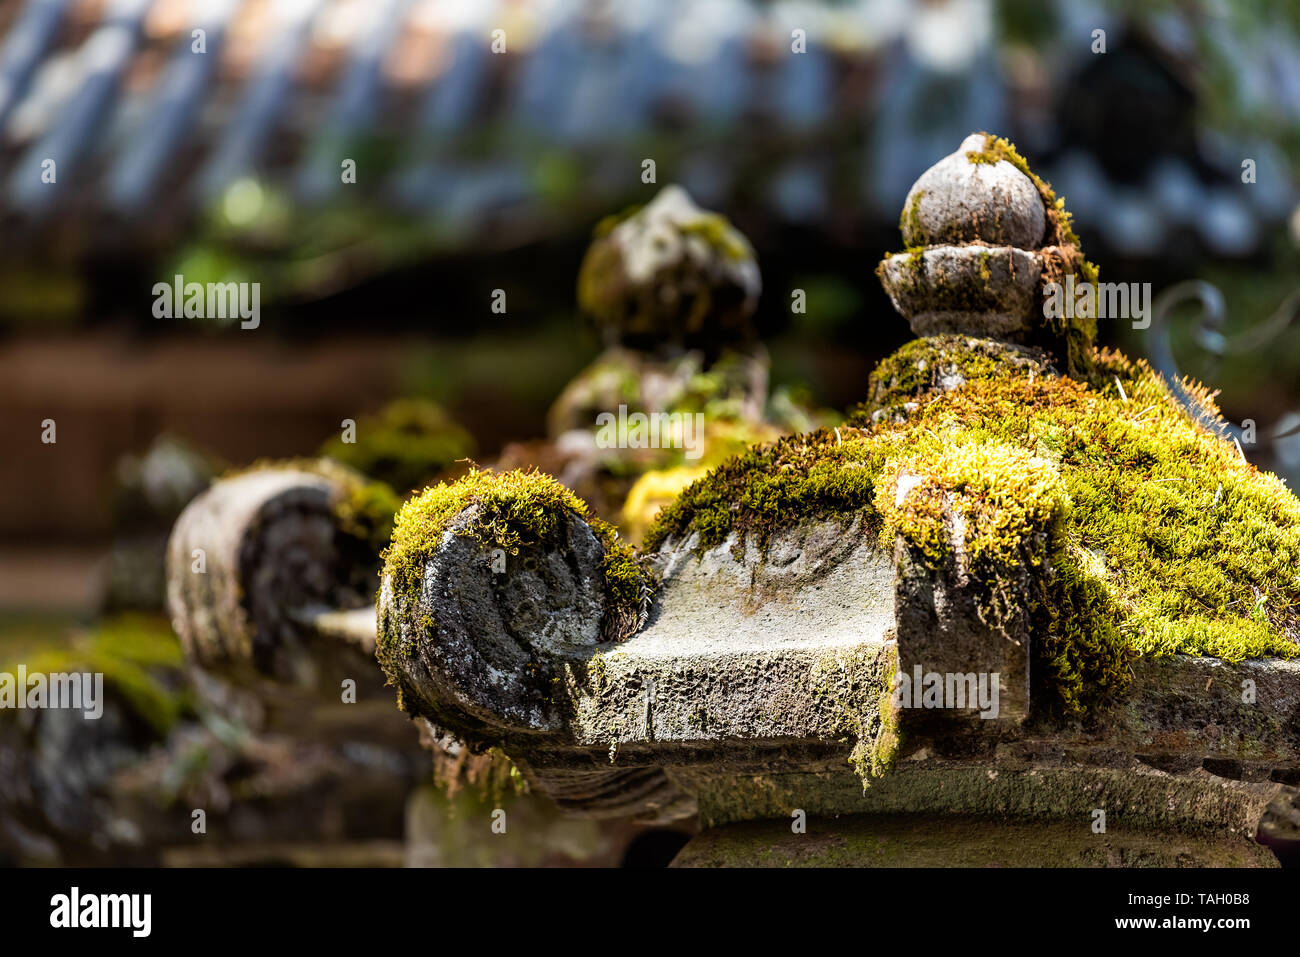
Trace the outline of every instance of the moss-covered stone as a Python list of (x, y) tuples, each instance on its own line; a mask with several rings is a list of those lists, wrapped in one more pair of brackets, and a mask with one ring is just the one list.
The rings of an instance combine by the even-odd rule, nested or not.
[(983, 379), (995, 374), (1023, 376), (1027, 379), (1057, 375), (1049, 354), (1041, 350), (973, 336), (944, 335), (921, 338), (905, 344), (878, 364), (868, 380), (868, 400), (851, 410), (850, 419), (861, 422), (876, 422), (885, 419), (901, 420), (923, 395), (928, 393), (958, 388), (973, 380)]
[[(995, 573), (998, 563), (1032, 561), (1043, 588), (1035, 612), (1035, 702), (1048, 697), (1068, 713), (1078, 713), (1125, 684), (1130, 655), (1197, 654), (1229, 659), (1300, 654), (1300, 504), (1279, 479), (1254, 469), (1222, 435), (1195, 423), (1149, 366), (1103, 350), (1089, 356), (1096, 372), (1091, 381), (1027, 373), (1022, 356), (1005, 356), (985, 366), (998, 349), (971, 357), (958, 387), (927, 386), (927, 368), (915, 360), (946, 345), (921, 341), (881, 364), (879, 402), (896, 409), (899, 395), (917, 396), (904, 415), (873, 422), (869, 408), (857, 411), (844, 426), (749, 449), (688, 487), (660, 516), (646, 537), (650, 548), (695, 533), (699, 549), (712, 547), (733, 534), (764, 542), (775, 528), (837, 515), (858, 515), (886, 549), (899, 534), (921, 546), (930, 561), (940, 562), (949, 541), (936, 524), (957, 491), (966, 513), (964, 548)], [(1015, 530), (1047, 528), (1042, 541), (1020, 541)], [(1187, 385), (1203, 408), (1217, 412), (1203, 387)], [(898, 495), (903, 475), (912, 486)]]
[[(1094, 290), (1098, 279), (1098, 268), (1084, 258), (1079, 238), (1074, 230), (1071, 214), (1065, 208), (1064, 198), (1056, 196), (1050, 184), (1035, 173), (1009, 140), (985, 133), (985, 147), (981, 150), (967, 152), (967, 159), (972, 163), (987, 163), (1008, 162), (1029, 178), (1041, 196), (1047, 215), (1047, 230), (1041, 249), (1044, 260), (1042, 283), (1063, 283), (1066, 275), (1073, 274), (1077, 283), (1091, 283)], [(1091, 309), (1071, 318), (1045, 317), (1047, 335), (1043, 340), (1060, 358), (1070, 374), (1087, 374), (1090, 349), (1096, 335), (1096, 303), (1094, 298)]]
[[(65, 645), (43, 648), (24, 657), (21, 662), (29, 674), (102, 673), (107, 690), (159, 740), (184, 716), (193, 712), (193, 700), (182, 675), (182, 652), (179, 642), (163, 618), (136, 613), (125, 613), (103, 620)], [(14, 673), (20, 661), (0, 662), (0, 672)]]
[(1063, 198), (1058, 198), (1048, 183), (1031, 170), (1027, 162), (1008, 139), (983, 132), (986, 144), (982, 150), (966, 152), (967, 160), (974, 164), (993, 164), (1006, 161), (1030, 179), (1042, 198), (1048, 219), (1048, 229), (1043, 245), (1080, 245), (1077, 235), (1073, 230), (1072, 217), (1065, 208)]
[(330, 504), (341, 533), (356, 546), (358, 557), (377, 556), (388, 544), (391, 537), (396, 513), (403, 500), (386, 482), (373, 479), (331, 458), (259, 459), (248, 466), (225, 473), (221, 478), (227, 479), (254, 471), (268, 469), (301, 471), (327, 479), (338, 487), (340, 493)]
[(357, 420), (355, 442), (344, 442), (342, 436), (333, 437), (321, 446), (320, 454), (384, 483), (400, 492), (421, 488), (458, 460), (474, 454), (475, 444), (471, 435), (451, 418), (442, 407), (430, 401), (418, 399), (400, 399), (385, 406), (376, 414)]
[[(457, 481), (432, 487), (403, 505), (397, 516), (392, 542), (384, 554), (384, 576), (397, 594), (408, 596), (412, 608), (418, 601), (426, 565), (448, 532), (472, 538), (486, 550), (501, 548), (506, 555), (517, 555), (521, 548), (549, 541), (561, 531), (563, 518), (573, 515), (587, 522), (603, 547), (602, 571), (607, 599), (606, 621), (637, 621), (654, 588), (654, 579), (631, 546), (620, 540), (613, 526), (598, 519), (587, 519), (587, 504), (553, 478), (534, 471), (497, 472), (474, 469)], [(388, 668), (393, 655), (411, 650), (396, 647), (395, 630), (388, 628), (381, 608), (377, 646), (378, 659)], [(453, 520), (473, 507), (469, 521), (453, 525)]]
[(753, 249), (743, 235), (722, 215), (697, 208), (682, 188), (669, 185), (648, 205), (601, 221), (579, 271), (577, 290), (580, 309), (597, 325), (608, 343), (625, 343), (649, 349), (686, 345), (715, 349), (724, 344), (753, 338), (748, 321), (755, 308), (760, 282)]
[(919, 213), (920, 205), (925, 195), (925, 190), (914, 190), (900, 217), (899, 227), (901, 233), (905, 236), (912, 236), (912, 241), (908, 247), (909, 251), (921, 248), (928, 245), (931, 241), (922, 224)]

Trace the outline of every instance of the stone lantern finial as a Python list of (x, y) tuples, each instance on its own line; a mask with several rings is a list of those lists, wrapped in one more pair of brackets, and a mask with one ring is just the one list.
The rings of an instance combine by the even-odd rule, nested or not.
[(1005, 140), (978, 132), (967, 137), (957, 150), (926, 170), (909, 191), (899, 225), (908, 250), (885, 257), (877, 272), (894, 305), (919, 336), (955, 333), (1045, 346), (1076, 373), (1086, 368), (1087, 347), (1095, 336), (1095, 310), (1086, 307), (1077, 318), (1047, 317), (1043, 308), (1043, 286), (1075, 273), (1080, 281), (1095, 281), (1095, 268), (1085, 261), (1063, 204)]
[(598, 326), (608, 345), (621, 344), (644, 348), (681, 347), (711, 349), (752, 338), (751, 321), (762, 284), (754, 251), (746, 238), (724, 216), (698, 207), (683, 187), (668, 184), (648, 205), (600, 221), (577, 278), (579, 306)]

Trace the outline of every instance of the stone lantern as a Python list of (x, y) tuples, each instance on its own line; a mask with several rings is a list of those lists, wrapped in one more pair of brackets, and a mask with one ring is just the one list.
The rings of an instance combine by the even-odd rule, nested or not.
[[(1094, 345), (1095, 319), (1044, 315), (1049, 283), (1094, 284), (1062, 204), (1005, 141), (977, 133), (917, 180), (902, 218), (905, 251), (885, 258), (879, 275), (919, 337), (882, 362), (844, 424), (751, 447), (690, 485), (660, 513), (638, 552), (553, 478), (534, 472), (478, 472), (426, 491), (399, 511), (372, 624), (364, 609), (347, 615), (348, 627), (369, 634), (402, 707), (432, 739), (504, 752), (537, 790), (574, 815), (666, 822), (697, 816), (704, 829), (679, 856), (678, 864), (1269, 864), (1273, 857), (1252, 839), (1261, 826), (1294, 820), (1300, 760), (1300, 504), (1278, 479), (1253, 469), (1214, 427), (1214, 404), (1205, 389), (1188, 390), (1199, 409), (1185, 410), (1148, 365)], [(317, 612), (320, 630), (338, 628), (339, 616)], [(310, 613), (268, 618), (310, 627)], [(256, 630), (246, 615), (230, 627)]]

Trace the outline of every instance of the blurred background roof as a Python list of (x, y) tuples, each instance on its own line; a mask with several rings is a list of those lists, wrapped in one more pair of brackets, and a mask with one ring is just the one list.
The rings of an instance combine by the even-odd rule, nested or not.
[[(418, 229), (413, 249), (379, 250), (360, 272), (386, 268), (404, 254), (521, 242), (564, 230), (638, 194), (641, 157), (655, 158), (660, 182), (679, 180), (706, 206), (743, 210), (774, 225), (810, 225), (859, 237), (861, 227), (895, 223), (906, 189), (921, 171), (974, 128), (1009, 134), (1066, 198), (1102, 253), (1154, 257), (1182, 233), (1209, 256), (1244, 257), (1255, 253), (1295, 204), (1293, 160), (1300, 145), (1300, 44), (1294, 4), (1209, 2), (1106, 4), (1077, 0), (851, 0), (837, 3), (682, 0), (480, 0), (24, 0), (3, 5), (6, 36), (0, 55), (0, 168), (7, 241), (71, 257), (121, 256), (125, 248), (161, 252), (218, 219), (234, 229), (263, 225), (263, 244), (343, 247), (389, 219)], [(289, 224), (340, 202), (367, 213), (319, 234), (297, 233)], [(1258, 189), (1234, 190), (1243, 155), (1258, 164)], [(358, 163), (357, 184), (342, 184), (339, 165), (347, 157)], [(1092, 53), (1092, 32), (1106, 30), (1106, 55)], [(59, 189), (42, 180), (42, 163), (53, 159)], [(790, 53), (794, 30), (806, 33), (806, 53)], [(491, 52), (495, 30), (503, 31), (504, 55)]]

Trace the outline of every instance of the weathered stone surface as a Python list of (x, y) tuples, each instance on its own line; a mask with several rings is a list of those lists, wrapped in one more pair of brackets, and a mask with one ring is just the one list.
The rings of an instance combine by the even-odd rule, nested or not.
[(493, 552), (469, 536), (456, 533), (474, 518), (472, 507), (451, 524), (425, 570), (419, 596), (398, 593), (387, 575), (380, 588), (379, 610), (395, 633), (395, 643), (407, 653), (395, 655), (394, 664), (402, 680), (436, 712), (451, 712), (454, 721), (480, 722), (513, 731), (533, 732), (560, 729), (564, 723), (552, 689), (559, 666), (592, 651), (600, 640), (605, 601), (601, 571), (602, 548), (588, 524), (573, 514), (565, 517), (562, 545), (528, 547), (504, 560), (508, 571), (497, 572)]
[(672, 867), (1273, 867), (1278, 863), (1267, 850), (1240, 837), (1214, 838), (1163, 831), (1109, 831), (1105, 834), (1092, 834), (1087, 821), (1018, 823), (928, 815), (907, 814), (809, 820), (807, 833), (793, 834), (788, 820), (747, 822), (711, 828), (692, 839), (673, 862)]
[(925, 336), (953, 333), (987, 336), (1016, 342), (1028, 338), (1042, 318), (1035, 322), (1042, 263), (1037, 254), (1013, 247), (964, 246), (939, 246), (890, 256), (882, 263), (881, 280), (896, 309), (907, 318), (915, 334)]
[[(1002, 575), (999, 582), (1009, 607), (1000, 621), (987, 612), (980, 599), (990, 584), (975, 580), (959, 554), (935, 569), (912, 547), (899, 540), (895, 554), (897, 566), (896, 595), (898, 672), (907, 678), (913, 697), (923, 694), (914, 677), (928, 673), (943, 676), (972, 676), (973, 684), (953, 680), (953, 691), (962, 694), (963, 707), (945, 707), (936, 711), (918, 710), (907, 716), (913, 726), (922, 724), (951, 730), (959, 720), (969, 724), (968, 731), (982, 733), (1018, 724), (1030, 715), (1030, 655), (1033, 578), (1025, 566)], [(991, 689), (997, 696), (982, 711), (970, 697), (979, 688)]]
[(168, 601), (174, 627), (188, 656), (202, 664), (247, 662), (259, 672), (302, 684), (316, 683), (319, 648), (309, 650), (315, 632), (307, 619), (311, 612), (368, 606), (375, 582), (375, 557), (341, 534), (332, 506), (343, 493), (337, 484), (322, 476), (298, 469), (258, 469), (216, 483), (186, 507), (174, 527), (168, 550)]
[(708, 768), (674, 767), (669, 773), (682, 789), (697, 796), (702, 823), (708, 826), (749, 819), (788, 818), (795, 808), (819, 815), (916, 813), (927, 814), (993, 815), (1014, 820), (1071, 820), (1086, 828), (1096, 810), (1106, 811), (1107, 830), (1176, 829), (1184, 832), (1253, 835), (1266, 808), (1282, 794), (1295, 790), (1273, 782), (1226, 781), (1200, 769), (1176, 775), (1147, 767), (1115, 751), (1078, 752), (1073, 759), (1060, 758), (1056, 763), (991, 758), (943, 759), (924, 753), (902, 760), (896, 770), (866, 787), (849, 771), (831, 768), (799, 773), (729, 774)]
[(908, 246), (978, 242), (1033, 249), (1043, 241), (1046, 224), (1046, 215), (1042, 200), (1033, 182), (1012, 164), (1004, 160), (993, 163), (973, 161), (968, 154), (980, 154), (985, 150), (988, 137), (976, 132), (967, 137), (956, 151), (929, 168), (914, 184), (906, 198), (901, 226), (903, 237)]
[(661, 555), (662, 594), (644, 630), (618, 645), (598, 644), (603, 607), (598, 584), (601, 547), (583, 521), (571, 520), (562, 549), (522, 551), (499, 577), (491, 571), (491, 557), (469, 538), (449, 532), (427, 567), (420, 597), (412, 607), (385, 582), (380, 599), (381, 613), (394, 623), (411, 649), (395, 661), (403, 683), (420, 700), (415, 708), (462, 738), (499, 745), (561, 805), (593, 815), (634, 812), (660, 820), (694, 812), (693, 804), (668, 785), (659, 767), (667, 761), (720, 761), (757, 768), (819, 760), (858, 724), (853, 702), (868, 712), (884, 686), (882, 655), (893, 616), (890, 561), (868, 545), (857, 527), (833, 523), (780, 536), (763, 555), (755, 546), (739, 561), (725, 545), (696, 558), (688, 545)]
[(730, 742), (739, 757), (748, 745), (783, 739), (832, 740), (844, 733), (847, 708), (870, 706), (883, 687), (876, 670), (894, 619), (892, 562), (867, 541), (856, 523), (822, 523), (776, 536), (765, 552), (749, 541), (739, 560), (732, 553), (733, 540), (695, 557), (690, 541), (660, 553), (663, 581), (660, 597), (645, 629), (625, 642), (602, 651), (586, 660), (587, 683), (576, 688), (574, 730), (577, 742), (626, 746), (671, 741)]
[[(970, 597), (978, 585), (958, 569), (930, 570), (905, 551), (887, 556), (850, 521), (816, 523), (776, 533), (765, 549), (732, 540), (698, 555), (691, 541), (666, 544), (657, 557), (663, 585), (644, 629), (623, 643), (602, 646), (595, 637), (600, 605), (590, 583), (600, 562), (596, 542), (569, 541), (569, 552), (525, 556), (518, 585), (497, 581), (469, 539), (450, 536), (425, 576), (428, 607), (414, 613), (387, 606), (406, 622), (428, 612), (446, 627), (412, 633), (416, 650), (404, 674), (422, 701), (460, 735), (487, 734), (568, 810), (599, 815), (642, 813), (662, 820), (692, 810), (694, 797), (708, 821), (783, 814), (754, 795), (783, 793), (775, 782), (786, 780), (790, 800), (812, 802), (826, 814), (922, 809), (984, 813), (997, 809), (1052, 819), (1085, 812), (1100, 788), (1150, 826), (1201, 825), (1249, 830), (1300, 759), (1300, 725), (1295, 724), (1300, 666), (1278, 661), (1231, 665), (1212, 659), (1171, 658), (1141, 661), (1138, 683), (1101, 719), (1086, 727), (1039, 718), (1028, 724), (1028, 619), (1015, 617), (992, 629)], [(999, 720), (979, 719), (977, 707), (905, 715), (906, 740), (893, 770), (867, 788), (849, 762), (876, 745), (896, 661), (932, 671), (999, 673)], [(1258, 705), (1245, 706), (1237, 689), (1246, 672), (1256, 681)]]

